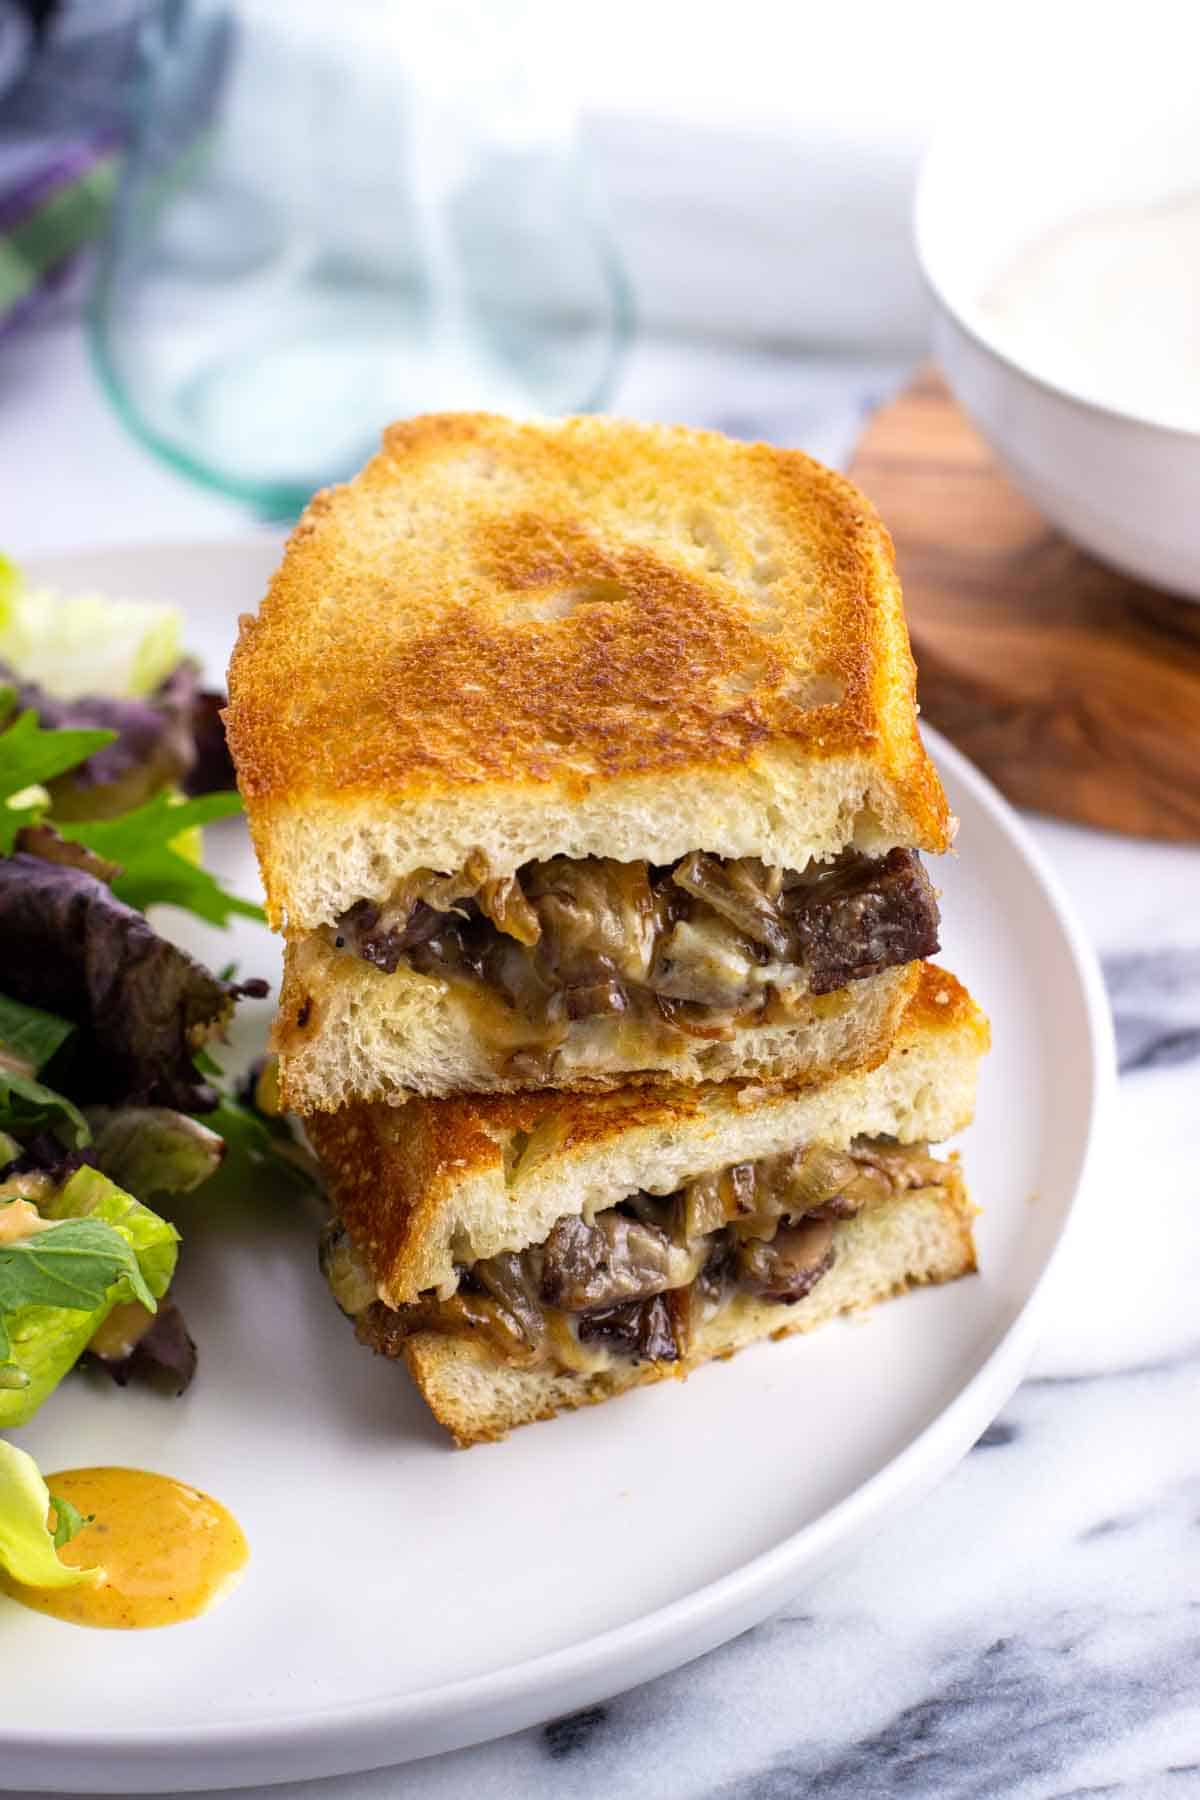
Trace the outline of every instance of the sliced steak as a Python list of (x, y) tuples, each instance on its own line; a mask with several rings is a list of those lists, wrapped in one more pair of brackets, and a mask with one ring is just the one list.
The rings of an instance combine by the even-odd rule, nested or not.
[(814, 994), (829, 992), (886, 969), (932, 955), (938, 948), (938, 910), (934, 890), (916, 852), (897, 847), (880, 860), (858, 858), (812, 886), (798, 891), (799, 907), (794, 919)]

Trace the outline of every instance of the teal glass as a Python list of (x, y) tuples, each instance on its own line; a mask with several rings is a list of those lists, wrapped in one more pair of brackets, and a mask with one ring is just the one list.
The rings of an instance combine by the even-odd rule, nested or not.
[(618, 258), (593, 213), (561, 84), (538, 63), (541, 6), (340, 4), (166, 0), (145, 21), (134, 136), (98, 266), (87, 322), (95, 363), (113, 403), (132, 430), (176, 467), (276, 518), (293, 515), (317, 487), (350, 475), (373, 450), (387, 421), (422, 411), (462, 408), (548, 415), (603, 407), (630, 331), (630, 304)]

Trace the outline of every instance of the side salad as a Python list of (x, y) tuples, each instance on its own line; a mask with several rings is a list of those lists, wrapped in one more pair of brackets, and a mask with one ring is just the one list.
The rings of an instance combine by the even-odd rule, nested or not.
[[(293, 1181), (308, 1181), (305, 1160), (285, 1122), (264, 1107), (269, 1076), (233, 1093), (212, 1056), (241, 997), (266, 995), (266, 982), (211, 971), (155, 930), (145, 909), (168, 903), (222, 926), (235, 914), (261, 917), (260, 908), (226, 890), (201, 864), (201, 827), (239, 811), (219, 720), (220, 695), (202, 692), (174, 610), (31, 590), (11, 563), (0, 557), (0, 1430), (25, 1424), (81, 1359), (107, 1371), (120, 1386), (136, 1381), (177, 1396), (196, 1373), (196, 1346), (171, 1293), (180, 1233), (159, 1210), (164, 1201), (200, 1186), (233, 1157), (252, 1173), (269, 1164)], [(87, 1577), (61, 1562), (56, 1552), (84, 1522), (66, 1502), (54, 1500), (28, 1454), (0, 1437), (0, 1570), (29, 1585), (60, 1585)]]

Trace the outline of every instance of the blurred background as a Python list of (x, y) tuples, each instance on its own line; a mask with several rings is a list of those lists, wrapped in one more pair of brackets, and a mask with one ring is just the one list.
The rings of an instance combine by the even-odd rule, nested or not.
[(919, 158), (941, 115), (1017, 67), (1055, 55), (1073, 72), (1105, 9), (939, 4), (824, 6), (746, 0), (737, 8), (614, 0), (601, 9), (512, 0), (488, 7), (444, 0), (418, 7), (350, 0), (337, 7), (292, 0), (0, 0), (0, 540), (19, 553), (132, 538), (220, 533), (245, 518), (288, 518), (314, 487), (360, 464), (386, 418), (435, 405), (550, 412), (599, 407), (765, 436), (844, 460), (867, 411), (923, 354), (930, 317), (912, 246), (911, 205)]

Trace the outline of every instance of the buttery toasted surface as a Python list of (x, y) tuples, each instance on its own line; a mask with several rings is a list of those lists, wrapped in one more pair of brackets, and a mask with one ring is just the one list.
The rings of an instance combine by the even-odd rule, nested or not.
[(939, 1141), (968, 1123), (973, 1109), (977, 1065), (989, 1042), (986, 1018), (956, 978), (933, 964), (924, 964), (889, 1056), (817, 1084), (732, 1082), (686, 1086), (629, 1087), (589, 1095), (548, 1092), (411, 1101), (402, 1107), (356, 1104), (310, 1118), (306, 1126), (325, 1167), (331, 1199), (386, 1304), (399, 1307), (425, 1290), (453, 1285), (456, 1265), (540, 1243), (561, 1216), (599, 1212), (639, 1189), (665, 1194), (701, 1173), (813, 1141), (844, 1149), (856, 1135), (890, 1135), (904, 1142)]
[(599, 418), (519, 423), (484, 414), (427, 415), (389, 428), (380, 452), (351, 484), (316, 495), (296, 528), (257, 617), (244, 619), (230, 670), (227, 727), (274, 921), (297, 933), (331, 921), (358, 899), (384, 899), (401, 877), (421, 868), (454, 871), (479, 850), (499, 875), (554, 854), (668, 862), (694, 848), (794, 868), (847, 846), (945, 849), (951, 825), (942, 789), (917, 737), (912, 663), (889, 537), (868, 502), (849, 482), (800, 453), (696, 431)]
[(840, 1227), (835, 1265), (806, 1298), (791, 1306), (746, 1299), (716, 1314), (703, 1329), (686, 1359), (676, 1363), (637, 1362), (623, 1357), (607, 1368), (590, 1374), (512, 1367), (477, 1342), (426, 1334), (408, 1339), (403, 1351), (405, 1361), (432, 1412), (462, 1447), (499, 1439), (518, 1426), (603, 1401), (639, 1385), (689, 1373), (715, 1358), (723, 1358), (753, 1343), (813, 1330), (842, 1313), (861, 1311), (912, 1286), (951, 1280), (976, 1270), (971, 1224), (973, 1210), (955, 1164), (950, 1164), (945, 1185), (915, 1190)]

